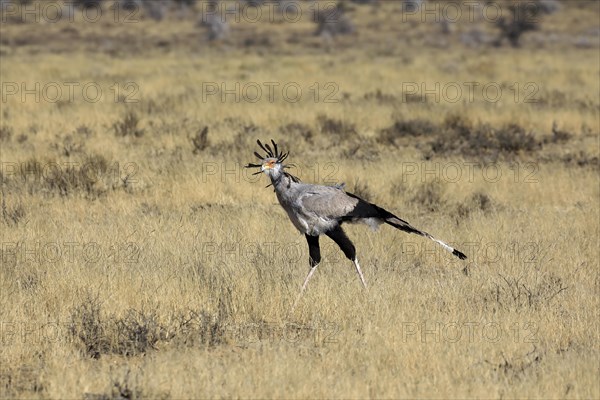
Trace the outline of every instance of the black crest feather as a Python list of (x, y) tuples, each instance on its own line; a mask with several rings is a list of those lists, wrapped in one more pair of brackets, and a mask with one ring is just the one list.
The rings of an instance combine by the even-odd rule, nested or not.
[[(254, 152), (254, 154), (258, 159), (262, 161), (266, 158), (276, 158), (278, 163), (282, 163), (289, 157), (289, 152), (280, 152), (276, 143), (272, 138), (270, 141), (272, 145), (266, 144), (268, 143), (263, 144), (258, 138), (256, 143), (266, 154), (263, 158), (258, 152)], [(284, 171), (283, 173), (287, 176), (294, 182), (300, 182), (299, 178), (289, 173)], [(244, 168), (253, 168), (255, 167), (260, 168), (261, 164), (248, 163)], [(261, 174), (261, 171), (254, 173), (253, 175)], [(284, 165), (285, 168), (289, 165)], [(289, 166), (294, 166), (290, 164)]]

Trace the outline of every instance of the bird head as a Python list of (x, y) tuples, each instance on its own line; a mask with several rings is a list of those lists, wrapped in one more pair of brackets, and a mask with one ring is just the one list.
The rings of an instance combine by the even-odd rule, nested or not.
[(257, 140), (257, 144), (266, 154), (265, 156), (261, 156), (258, 152), (254, 152), (254, 154), (261, 162), (257, 164), (251, 162), (244, 167), (249, 168), (260, 168), (260, 171), (255, 172), (253, 175), (264, 173), (272, 179), (276, 179), (283, 174), (289, 176), (284, 170), (288, 165), (283, 164), (283, 163), (290, 153), (280, 153), (276, 143), (271, 139), (272, 148), (269, 144), (262, 144), (260, 140)]

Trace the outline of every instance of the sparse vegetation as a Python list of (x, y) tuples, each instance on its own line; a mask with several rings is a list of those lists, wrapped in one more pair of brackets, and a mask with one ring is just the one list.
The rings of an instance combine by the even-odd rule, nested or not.
[(202, 130), (197, 132), (195, 137), (192, 138), (192, 143), (194, 148), (193, 151), (194, 154), (198, 154), (205, 150), (208, 146), (209, 145), (208, 134), (208, 127), (204, 127)]
[(14, 206), (8, 207), (4, 201), (3, 197), (2, 209), (3, 223), (11, 225), (15, 225), (19, 223), (25, 215), (25, 211), (22, 204), (18, 204)]
[(535, 0), (537, 1), (523, 2), (517, 1), (510, 3), (506, 3), (505, 8), (510, 12), (510, 16), (498, 18), (497, 26), (501, 32), (494, 44), (500, 46), (506, 38), (512, 47), (520, 47), (520, 40), (523, 34), (529, 31), (533, 31), (538, 30), (540, 26), (541, 18), (544, 14), (552, 14), (558, 11), (558, 6), (556, 1), (548, 0)]
[(444, 192), (444, 185), (440, 182), (436, 182), (426, 182), (417, 188), (416, 192), (411, 200), (414, 205), (421, 208), (425, 211), (432, 213), (439, 212), (445, 207), (446, 203)]
[(333, 37), (339, 35), (347, 35), (355, 32), (355, 27), (346, 12), (346, 7), (344, 2), (340, 2), (334, 6), (330, 4), (322, 9), (314, 8), (314, 20), (317, 24), (317, 29), (315, 34), (320, 36)]
[(102, 315), (102, 306), (101, 301), (97, 296), (87, 293), (81, 304), (71, 311), (70, 330), (70, 334), (81, 342), (85, 354), (93, 358), (98, 358), (103, 354), (109, 353), (111, 346), (111, 339), (108, 335), (106, 324), (106, 316)]
[(320, 127), (321, 133), (325, 135), (334, 135), (341, 139), (347, 139), (356, 135), (357, 133), (355, 126), (352, 124), (339, 119), (330, 118), (324, 115), (319, 115), (317, 119)]
[[(36, 22), (17, 14), (7, 14), (0, 27), (0, 76), (3, 84), (24, 82), (27, 89), (58, 83), (64, 96), (56, 102), (46, 101), (52, 90), (36, 95), (5, 92), (0, 108), (0, 236), (0, 398), (74, 398), (92, 400), (131, 398), (599, 398), (599, 281), (598, 275), (599, 195), (598, 2), (538, 1), (547, 9), (536, 29), (518, 37), (519, 48), (490, 46), (499, 30), (493, 21), (453, 21), (447, 32), (406, 5), (435, 8), (444, 2), (352, 1), (340, 6), (354, 33), (315, 35), (314, 2), (300, 1), (300, 14), (281, 14), (255, 22), (228, 20), (228, 36), (211, 41), (210, 28), (196, 25), (208, 2), (125, 1), (116, 22), (111, 0), (102, 0), (103, 18), (87, 23), (81, 14), (87, 0), (80, 0), (72, 21)], [(272, 138), (289, 154), (290, 172), (307, 182), (346, 183), (345, 189), (371, 200), (467, 254), (462, 263), (430, 241), (383, 226), (375, 233), (363, 226), (348, 225), (370, 290), (363, 292), (350, 263), (326, 236), (321, 239), (323, 262), (294, 314), (289, 312), (309, 265), (306, 243), (287, 220), (265, 178), (242, 166), (255, 160), (256, 140)], [(103, 90), (97, 102), (87, 100), (80, 89), (93, 82)], [(262, 89), (262, 96), (251, 104), (235, 86)], [(464, 91), (456, 102), (445, 84), (458, 84)], [(221, 11), (237, 5), (231, 0), (215, 3)], [(266, 1), (246, 9), (249, 13), (276, 3)], [(475, 82), (472, 99), (462, 82)], [(121, 21), (138, 7), (134, 23)], [(490, 101), (498, 87), (502, 97)], [(588, 42), (574, 46), (580, 35)], [(297, 87), (302, 95), (291, 101)]]
[(229, 25), (217, 12), (213, 11), (214, 12), (204, 15), (198, 23), (199, 26), (206, 27), (206, 36), (209, 41), (216, 41), (226, 39), (229, 35), (230, 30)]
[(474, 192), (465, 202), (458, 204), (456, 213), (459, 218), (463, 218), (468, 217), (474, 212), (480, 212), (486, 215), (490, 214), (496, 207), (493, 201), (490, 196), (484, 193), (480, 192)]
[(309, 143), (313, 143), (314, 133), (310, 126), (304, 124), (298, 123), (290, 123), (286, 125), (279, 128), (281, 135), (291, 141), (303, 140)]
[(460, 154), (469, 158), (482, 158), (489, 157), (494, 160), (505, 158), (524, 153), (531, 153), (542, 145), (533, 133), (514, 123), (508, 123), (496, 129), (488, 124), (481, 124), (475, 125), (459, 116), (449, 114), (440, 133), (431, 143), (432, 152), (439, 154)]
[(408, 136), (409, 137), (429, 136), (439, 132), (439, 128), (437, 127), (431, 122), (427, 120), (411, 120), (407, 121), (397, 120), (390, 127), (382, 129), (380, 133), (379, 140), (382, 143), (387, 144), (398, 145), (399, 140)]
[(4, 126), (0, 126), (0, 141), (6, 141), (10, 140), (13, 135), (13, 133), (12, 129), (8, 126), (2, 125)]
[(135, 112), (128, 112), (121, 121), (117, 121), (113, 124), (113, 128), (117, 136), (124, 137), (130, 136), (135, 137), (140, 137), (144, 135), (144, 130), (138, 126), (140, 121), (138, 117)]

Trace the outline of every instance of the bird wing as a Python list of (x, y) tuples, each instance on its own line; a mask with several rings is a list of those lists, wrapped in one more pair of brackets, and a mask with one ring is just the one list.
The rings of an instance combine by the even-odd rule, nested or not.
[(331, 219), (340, 219), (352, 211), (358, 203), (359, 199), (348, 196), (341, 188), (334, 186), (328, 186), (310, 185), (298, 199), (300, 208), (306, 213), (312, 214), (320, 218)]

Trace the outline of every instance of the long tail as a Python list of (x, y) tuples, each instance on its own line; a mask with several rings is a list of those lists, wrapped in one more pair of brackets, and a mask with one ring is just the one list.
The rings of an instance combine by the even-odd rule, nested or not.
[(359, 203), (355, 208), (345, 219), (352, 220), (363, 218), (376, 218), (396, 228), (405, 232), (416, 234), (426, 237), (439, 244), (445, 249), (450, 252), (455, 256), (462, 260), (468, 258), (465, 254), (442, 241), (437, 239), (428, 233), (415, 228), (405, 221), (386, 210), (374, 204), (368, 202), (350, 193), (346, 193), (351, 196), (358, 199)]
[(382, 209), (384, 211), (391, 216), (385, 218), (384, 222), (396, 228), (406, 232), (413, 233), (426, 237), (441, 245), (444, 248), (455, 256), (462, 260), (466, 259), (467, 257), (464, 253), (450, 246), (444, 242), (434, 237), (428, 233), (417, 229), (413, 227), (407, 222)]

